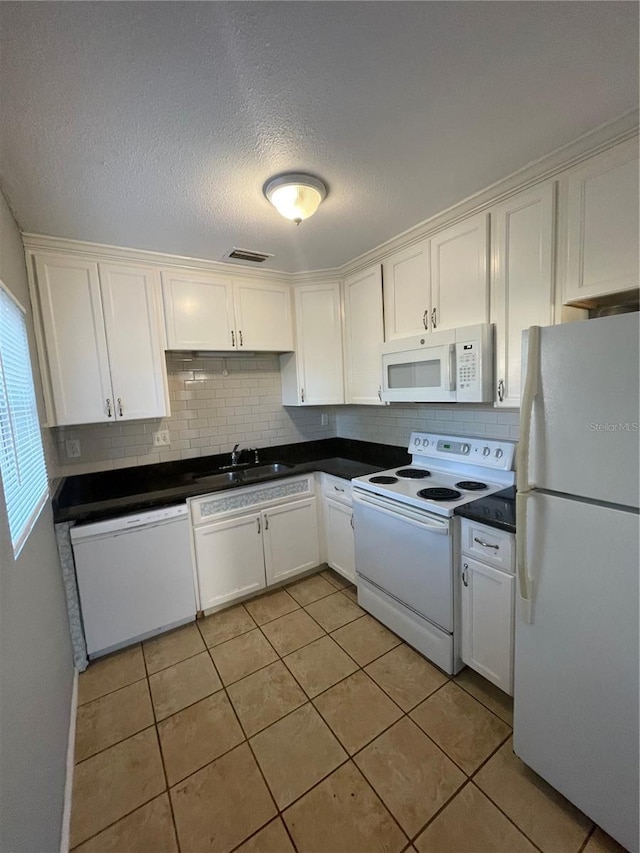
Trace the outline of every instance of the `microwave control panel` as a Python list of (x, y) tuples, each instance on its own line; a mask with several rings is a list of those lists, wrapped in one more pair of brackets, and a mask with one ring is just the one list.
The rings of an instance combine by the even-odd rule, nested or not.
[(492, 362), (492, 339), (493, 326), (486, 325), (479, 327), (474, 327), (468, 331), (473, 331), (466, 340), (461, 335), (466, 329), (456, 330), (456, 341), (455, 345), (456, 357), (456, 401), (469, 403), (491, 401), (493, 389)]

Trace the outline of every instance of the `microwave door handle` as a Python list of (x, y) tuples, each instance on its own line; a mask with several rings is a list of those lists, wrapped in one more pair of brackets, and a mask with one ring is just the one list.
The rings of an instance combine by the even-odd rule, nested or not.
[(456, 391), (456, 359), (455, 344), (449, 344), (449, 391)]

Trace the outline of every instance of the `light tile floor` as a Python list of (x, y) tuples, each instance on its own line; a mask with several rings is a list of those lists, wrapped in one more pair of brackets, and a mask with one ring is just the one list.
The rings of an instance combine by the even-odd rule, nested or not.
[(494, 853), (615, 853), (620, 847), (517, 759), (511, 748), (512, 712), (510, 698), (468, 669), (450, 679), (357, 606), (354, 589), (330, 571), (325, 571), (94, 663), (80, 677), (70, 846), (79, 853), (358, 853)]

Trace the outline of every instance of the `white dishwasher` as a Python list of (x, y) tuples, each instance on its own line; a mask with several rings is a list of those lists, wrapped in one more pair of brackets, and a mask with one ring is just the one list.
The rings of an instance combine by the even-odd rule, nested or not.
[(94, 657), (191, 621), (196, 617), (196, 604), (188, 509), (185, 504), (74, 526), (70, 530), (88, 655)]

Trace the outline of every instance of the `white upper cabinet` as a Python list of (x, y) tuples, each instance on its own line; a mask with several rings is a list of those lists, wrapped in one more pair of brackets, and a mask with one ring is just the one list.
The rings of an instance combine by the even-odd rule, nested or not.
[(488, 215), (483, 213), (471, 217), (434, 235), (430, 241), (431, 293), (431, 331), (449, 329), (488, 322), (488, 276), (489, 270)]
[(344, 403), (344, 390), (340, 285), (338, 281), (329, 283), (308, 284), (294, 289), (296, 324), (296, 352), (280, 355), (283, 405), (326, 405)]
[(288, 286), (270, 282), (250, 281), (236, 281), (209, 274), (176, 270), (164, 270), (162, 276), (167, 334), (167, 348), (175, 350), (228, 350), (287, 351), (293, 348), (291, 290)]
[(382, 279), (380, 266), (375, 266), (351, 276), (344, 281), (345, 335), (345, 402), (356, 404), (381, 404), (381, 366), (380, 347), (384, 340), (382, 292)]
[(491, 300), (491, 320), (495, 324), (496, 368), (496, 406), (519, 407), (520, 403), (522, 331), (533, 325), (547, 326), (552, 323), (554, 227), (554, 184), (548, 183), (517, 195), (495, 208), (492, 214), (492, 234), (493, 246)]
[(233, 285), (231, 280), (206, 274), (176, 270), (162, 271), (162, 280), (167, 336), (167, 349), (172, 350), (233, 350), (235, 346), (235, 321), (233, 303)]
[(429, 245), (428, 241), (422, 241), (392, 255), (383, 262), (384, 300), (384, 334), (387, 341), (419, 334), (429, 329), (430, 305), (430, 286)]
[(166, 389), (166, 369), (160, 336), (159, 284), (155, 271), (150, 268), (104, 264), (54, 254), (43, 254), (35, 257), (38, 301), (42, 324), (44, 351), (40, 355), (50, 386), (46, 394), (49, 425), (67, 425), (139, 418), (162, 417), (169, 413)]
[[(40, 353), (43, 364), (43, 383), (48, 372), (50, 391), (47, 409), (49, 425), (91, 423), (113, 419), (113, 398), (97, 263), (58, 255), (42, 255), (35, 258), (39, 304), (46, 354)], [(107, 412), (111, 401), (111, 417)]]
[(292, 295), (290, 286), (264, 282), (239, 281), (234, 283), (234, 298), (238, 348), (271, 352), (288, 351), (293, 350)]
[(634, 138), (592, 158), (568, 172), (566, 179), (566, 236), (563, 302), (576, 302), (639, 287), (639, 246), (638, 141)]

